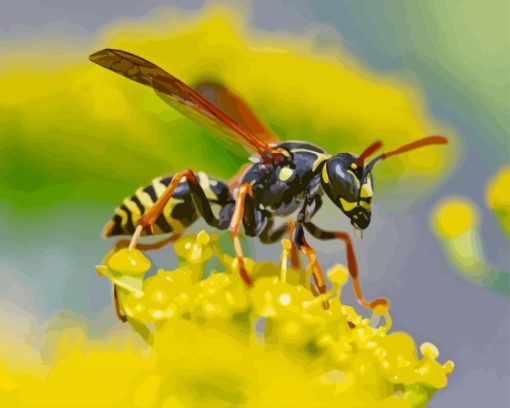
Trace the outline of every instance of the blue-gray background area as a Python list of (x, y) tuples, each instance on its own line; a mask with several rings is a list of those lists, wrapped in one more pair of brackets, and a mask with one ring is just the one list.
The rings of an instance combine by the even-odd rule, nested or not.
[[(508, 69), (509, 7), (504, 1), (477, 1), (379, 2), (357, 1), (256, 0), (251, 4), (235, 3), (249, 14), (248, 21), (254, 27), (270, 31), (299, 32), (311, 24), (320, 24), (327, 42), (327, 28), (337, 30), (343, 38), (345, 48), (363, 63), (379, 72), (406, 72), (418, 77), (426, 96), (428, 108), (435, 118), (448, 124), (462, 136), (466, 151), (454, 174), (429, 198), (416, 203), (404, 212), (392, 210), (392, 204), (398, 197), (377, 200), (372, 227), (364, 240), (356, 242), (364, 288), (368, 298), (385, 294), (391, 299), (395, 329), (411, 332), (419, 342), (432, 341), (441, 351), (440, 360), (453, 359), (457, 365), (449, 386), (434, 397), (430, 407), (510, 407), (509, 302), (507, 298), (471, 284), (458, 274), (448, 262), (429, 227), (430, 211), (440, 198), (454, 194), (470, 198), (481, 210), (481, 234), (487, 259), (496, 266), (508, 272), (509, 266), (508, 244), (491, 212), (486, 209), (483, 200), (486, 181), (503, 164), (509, 161), (508, 135), (509, 93)], [(71, 269), (88, 274), (99, 254), (105, 252), (108, 244), (98, 239), (93, 214), (91, 219), (77, 220), (75, 227), (81, 237), (60, 235), (67, 243), (57, 245), (58, 237), (48, 237), (48, 246), (55, 244), (59, 249), (34, 251), (29, 259), (0, 259), (12, 268), (3, 268), (0, 296), (32, 311), (43, 320), (65, 308), (96, 318), (111, 302), (109, 287), (100, 279), (91, 280), (88, 287), (82, 288), (58, 281)], [(13, 1), (0, 4), (0, 38), (5, 39), (21, 39), (49, 29), (57, 36), (74, 35), (92, 36), (106, 24), (120, 18), (145, 16), (168, 4), (193, 13), (207, 3), (201, 0), (149, 1), (122, 0), (96, 1), (43, 0)], [(34, 305), (32, 298), (16, 286), (25, 279), (27, 284), (48, 294), (46, 303)], [(328, 205), (318, 218), (323, 225), (334, 223), (343, 228), (347, 223)], [(323, 263), (330, 264), (338, 259), (337, 247), (329, 244), (321, 248)], [(38, 283), (14, 274), (17, 269), (39, 267)], [(261, 257), (277, 258), (278, 248), (258, 245), (254, 248)], [(456, 53), (446, 56), (442, 52), (442, 44), (457, 41)], [(446, 25), (455, 38), (446, 38), (441, 28)], [(346, 290), (345, 301), (354, 304), (350, 289)], [(487, 142), (494, 134), (499, 137)]]

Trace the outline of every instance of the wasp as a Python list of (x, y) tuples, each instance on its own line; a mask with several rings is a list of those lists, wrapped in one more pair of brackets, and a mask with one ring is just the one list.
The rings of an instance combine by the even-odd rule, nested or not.
[[(340, 240), (345, 245), (348, 269), (357, 301), (370, 310), (379, 305), (389, 305), (386, 297), (368, 301), (363, 295), (358, 276), (358, 268), (351, 238), (347, 232), (327, 230), (316, 225), (312, 219), (322, 205), (323, 197), (329, 198), (349, 219), (354, 229), (362, 232), (370, 223), (374, 186), (372, 170), (377, 163), (389, 158), (424, 146), (446, 144), (449, 139), (438, 135), (428, 136), (387, 152), (374, 155), (383, 146), (380, 141), (374, 142), (358, 155), (347, 153), (329, 154), (316, 145), (302, 141), (281, 142), (258, 118), (240, 97), (222, 85), (213, 82), (201, 84), (192, 88), (153, 63), (128, 52), (114, 49), (104, 49), (93, 54), (88, 58), (94, 63), (141, 84), (149, 86), (168, 104), (186, 116), (202, 125), (206, 124), (236, 143), (244, 145), (256, 153), (253, 162), (242, 167), (230, 183), (186, 168), (168, 177), (155, 178), (150, 185), (139, 188), (133, 196), (124, 199), (123, 204), (115, 209), (115, 215), (105, 226), (102, 236), (132, 235), (128, 248), (154, 249), (174, 240), (201, 216), (209, 226), (222, 230), (228, 230), (232, 238), (240, 275), (246, 285), (251, 286), (252, 281), (246, 270), (240, 241), (241, 225), (246, 236), (259, 238), (261, 242), (269, 244), (279, 240), (286, 234), (290, 235), (296, 254), (304, 253), (310, 264), (316, 294), (326, 294), (327, 284), (313, 247), (308, 243), (305, 232), (320, 240)], [(152, 244), (139, 244), (140, 236), (172, 234), (167, 238)], [(284, 218), (278, 226), (274, 220)]]

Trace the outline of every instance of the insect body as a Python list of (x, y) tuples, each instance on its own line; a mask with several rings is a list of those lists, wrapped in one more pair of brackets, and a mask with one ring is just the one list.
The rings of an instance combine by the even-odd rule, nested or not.
[[(103, 233), (105, 237), (134, 234), (137, 225), (142, 215), (146, 213), (157, 201), (174, 178), (170, 176), (156, 178), (148, 185), (137, 190), (134, 195), (125, 198), (121, 206), (117, 207), (113, 219), (105, 227)], [(179, 234), (196, 221), (200, 214), (193, 202), (191, 191), (187, 183), (183, 180), (176, 187), (172, 196), (149, 230), (142, 231), (141, 235)], [(203, 172), (199, 172), (196, 176), (209, 204), (220, 206), (220, 216), (223, 220), (223, 229), (227, 228), (234, 203), (228, 185), (221, 180), (210, 178)]]
[[(165, 242), (171, 241), (200, 216), (211, 226), (223, 230), (228, 229), (232, 237), (241, 275), (248, 286), (252, 283), (244, 267), (243, 253), (239, 240), (241, 224), (247, 236), (258, 237), (265, 243), (275, 242), (286, 234), (291, 234), (293, 244), (306, 255), (311, 265), (316, 291), (326, 294), (326, 283), (314, 250), (306, 240), (305, 231), (320, 240), (339, 239), (346, 245), (347, 265), (358, 302), (368, 308), (387, 303), (386, 299), (380, 298), (370, 302), (364, 298), (359, 284), (357, 263), (350, 237), (346, 232), (325, 230), (314, 224), (312, 218), (321, 206), (325, 195), (349, 218), (354, 229), (363, 230), (370, 225), (373, 194), (372, 169), (378, 161), (427, 145), (448, 143), (443, 136), (430, 136), (405, 145), (397, 149), (375, 156), (369, 163), (364, 162), (383, 145), (376, 141), (358, 156), (348, 153), (330, 155), (320, 148), (307, 142), (280, 142), (258, 119), (239, 97), (220, 85), (212, 83), (205, 83), (193, 89), (149, 61), (121, 50), (104, 49), (90, 56), (91, 61), (135, 81), (152, 87), (160, 97), (186, 116), (213, 127), (237, 142), (245, 144), (259, 154), (256, 162), (242, 169), (229, 184), (201, 173), (196, 173), (189, 169), (177, 173), (171, 177), (155, 179), (150, 185), (140, 188), (131, 198), (126, 198), (104, 230), (104, 236), (132, 234), (130, 247), (149, 248), (155, 246), (139, 244), (140, 236), (173, 233)], [(276, 225), (275, 219), (289, 216), (297, 212), (295, 219)]]

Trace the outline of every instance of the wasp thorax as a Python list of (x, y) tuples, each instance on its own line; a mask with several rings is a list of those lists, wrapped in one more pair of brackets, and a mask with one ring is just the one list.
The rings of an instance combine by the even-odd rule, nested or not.
[(353, 226), (358, 229), (363, 229), (367, 228), (370, 222), (371, 214), (371, 202), (373, 194), (373, 186), (371, 173), (365, 174), (363, 167), (356, 165), (357, 157), (347, 153), (343, 153), (334, 156), (327, 160), (323, 167), (321, 177), (323, 189), (336, 206), (340, 208), (350, 219)]

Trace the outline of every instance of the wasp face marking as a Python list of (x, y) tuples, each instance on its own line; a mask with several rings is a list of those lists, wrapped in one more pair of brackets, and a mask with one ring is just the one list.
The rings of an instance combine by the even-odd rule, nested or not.
[(372, 198), (373, 194), (371, 175), (370, 172), (367, 176), (364, 184), (362, 184), (360, 191), (360, 197), (363, 198)]
[(349, 212), (353, 210), (357, 205), (357, 203), (355, 202), (350, 202), (342, 198), (340, 198), (340, 203), (342, 208), (345, 212)]
[(371, 173), (367, 173), (364, 183), (362, 185), (360, 190), (359, 205), (368, 211), (371, 211), (371, 203), (373, 195), (373, 191), (372, 178)]
[(365, 209), (369, 211), (371, 211), (371, 203), (368, 202), (363, 200), (360, 200), (359, 203), (360, 206)]
[(373, 193), (371, 173), (365, 175), (363, 167), (356, 164), (356, 159), (353, 155), (344, 153), (334, 156), (328, 160), (323, 166), (321, 174), (322, 187), (330, 198), (350, 219), (353, 226), (358, 229), (364, 229), (368, 227), (371, 217), (371, 202)]

